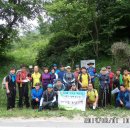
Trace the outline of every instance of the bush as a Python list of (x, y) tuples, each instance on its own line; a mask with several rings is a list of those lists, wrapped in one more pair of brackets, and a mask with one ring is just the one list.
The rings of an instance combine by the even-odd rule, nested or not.
[(115, 65), (119, 67), (119, 66), (125, 68), (125, 67), (128, 68), (130, 64), (130, 47), (127, 43), (123, 42), (118, 42), (114, 43), (111, 47), (111, 50), (113, 57)]

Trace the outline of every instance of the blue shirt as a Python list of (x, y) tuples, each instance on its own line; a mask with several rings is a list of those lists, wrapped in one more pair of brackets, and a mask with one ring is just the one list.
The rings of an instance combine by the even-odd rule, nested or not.
[(38, 90), (37, 91), (34, 87), (34, 90), (33, 88), (31, 92), (32, 98), (33, 99), (34, 99), (38, 98), (39, 100), (39, 102), (41, 98), (43, 93), (43, 89), (41, 88)]
[(125, 105), (126, 103), (128, 99), (127, 100), (128, 96), (127, 98), (128, 93), (126, 91), (124, 92), (120, 91), (118, 94), (117, 99), (115, 100), (120, 101), (121, 100)]
[(56, 69), (55, 72), (57, 74), (61, 71), (58, 69)]
[(58, 77), (63, 83), (63, 79), (65, 72), (65, 71), (61, 71), (58, 73)]
[[(96, 71), (94, 67), (90, 67), (87, 69), (87, 73), (88, 72), (90, 76), (95, 76)], [(90, 79), (92, 80), (93, 83), (95, 80), (95, 78)]]

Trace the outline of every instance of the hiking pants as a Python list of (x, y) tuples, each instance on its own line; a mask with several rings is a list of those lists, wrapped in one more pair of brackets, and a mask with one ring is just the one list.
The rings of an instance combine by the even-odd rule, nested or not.
[(24, 83), (24, 85), (23, 83), (21, 88), (19, 84), (19, 107), (23, 107), (23, 97), (25, 100), (25, 102), (24, 102), (27, 108), (30, 106), (29, 102), (29, 98), (28, 94), (29, 92), (28, 83)]
[(43, 102), (43, 109), (48, 109), (57, 108), (58, 106), (58, 102), (56, 100), (55, 102), (51, 103), (53, 102)]
[(106, 107), (107, 104), (108, 106), (108, 98), (109, 94), (108, 89), (105, 89), (105, 90), (101, 88), (100, 87), (99, 94), (99, 106), (102, 107)]
[(8, 94), (7, 95), (7, 110), (13, 108), (15, 108), (15, 104), (16, 92), (16, 88), (12, 88), (14, 89), (10, 89), (10, 93)]
[(32, 109), (35, 109), (35, 107), (39, 107), (40, 103), (41, 102), (36, 102), (36, 100), (34, 99), (32, 99), (31, 104), (32, 105)]

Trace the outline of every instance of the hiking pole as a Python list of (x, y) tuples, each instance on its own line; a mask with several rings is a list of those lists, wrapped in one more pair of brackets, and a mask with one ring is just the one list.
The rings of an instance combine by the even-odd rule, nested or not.
[(105, 96), (105, 108), (106, 106), (106, 87), (104, 92)]

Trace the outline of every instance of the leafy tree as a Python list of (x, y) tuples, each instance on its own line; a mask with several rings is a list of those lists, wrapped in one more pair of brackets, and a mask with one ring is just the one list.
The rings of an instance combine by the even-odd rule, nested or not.
[(5, 50), (6, 47), (9, 46), (9, 43), (18, 36), (18, 29), (21, 24), (22, 26), (26, 25), (26, 23), (25, 19), (32, 20), (37, 17), (37, 16), (41, 11), (41, 2), (38, 0), (4, 0), (0, 1), (0, 18), (1, 22), (0, 27), (0, 54), (2, 54)]

